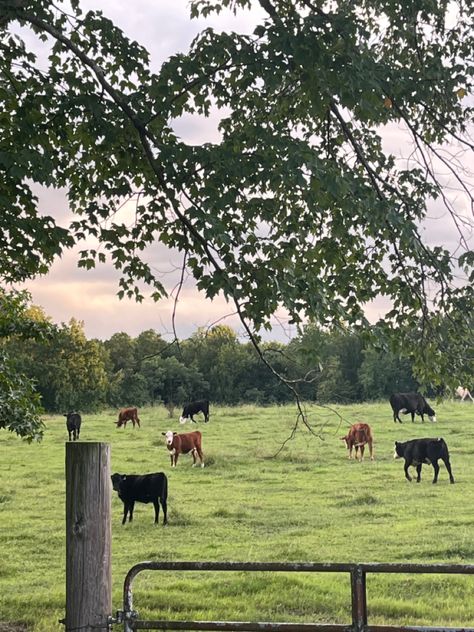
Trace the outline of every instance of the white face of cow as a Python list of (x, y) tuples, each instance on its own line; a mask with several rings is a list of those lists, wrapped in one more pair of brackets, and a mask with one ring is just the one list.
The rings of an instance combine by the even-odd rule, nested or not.
[(432, 415), (434, 416), (429, 416), (429, 420), (432, 422), (436, 422), (436, 415)]
[(165, 434), (165, 440), (167, 445), (170, 446), (172, 445), (173, 441), (174, 434), (173, 431), (167, 431)]
[(181, 424), (185, 424), (188, 420), (188, 417), (183, 417), (181, 416), (179, 420)]

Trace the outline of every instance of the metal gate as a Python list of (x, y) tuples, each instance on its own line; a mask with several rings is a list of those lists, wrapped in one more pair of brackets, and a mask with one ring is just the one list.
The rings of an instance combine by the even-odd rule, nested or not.
[[(474, 565), (417, 564), (349, 563), (299, 563), (183, 562), (143, 562), (131, 567), (125, 579), (124, 588), (123, 611), (118, 612), (115, 622), (124, 624), (124, 632), (131, 632), (137, 630), (198, 630), (231, 632), (372, 632), (474, 632), (474, 628), (415, 626), (370, 626), (367, 620), (367, 600), (366, 579), (367, 573), (432, 574), (457, 574), (474, 575)], [(132, 583), (136, 576), (142, 571), (242, 571), (328, 573), (350, 573), (352, 613), (352, 622), (347, 624), (293, 623), (233, 621), (140, 620), (138, 613), (133, 609), (133, 598)]]

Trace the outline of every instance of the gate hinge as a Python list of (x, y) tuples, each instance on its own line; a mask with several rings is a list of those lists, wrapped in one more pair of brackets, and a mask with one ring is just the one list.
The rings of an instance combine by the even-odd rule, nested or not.
[(108, 622), (113, 625), (117, 624), (121, 624), (125, 622), (130, 620), (137, 619), (139, 615), (137, 611), (133, 610), (129, 611), (130, 612), (125, 612), (121, 610), (117, 610), (115, 617), (110, 616), (108, 619)]

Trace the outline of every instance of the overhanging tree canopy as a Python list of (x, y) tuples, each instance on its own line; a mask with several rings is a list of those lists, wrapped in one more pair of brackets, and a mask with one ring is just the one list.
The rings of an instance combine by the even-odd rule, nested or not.
[[(473, 86), (474, 12), (473, 3), (394, 0), (371, 1), (259, 0), (267, 16), (250, 35), (204, 31), (185, 54), (173, 55), (156, 73), (151, 72), (147, 50), (132, 42), (100, 12), (81, 13), (79, 0), (54, 5), (48, 0), (0, 0), (0, 118), (3, 131), (0, 152), (4, 181), (0, 227), (6, 237), (1, 268), (3, 279), (17, 281), (44, 270), (62, 249), (93, 235), (101, 246), (81, 251), (80, 266), (91, 267), (109, 257), (122, 274), (120, 293), (141, 298), (140, 282), (151, 284), (156, 300), (166, 294), (162, 281), (146, 262), (145, 248), (157, 240), (182, 252), (185, 265), (208, 298), (222, 292), (233, 303), (252, 338), (281, 305), (296, 323), (305, 318), (321, 324), (367, 325), (363, 307), (375, 297), (387, 296), (393, 307), (384, 318), (385, 330), (399, 344), (415, 349), (419, 378), (436, 383), (461, 378), (469, 372), (468, 342), (472, 325), (474, 255), (462, 235), (468, 224), (472, 227), (472, 196), (469, 180), (459, 166), (461, 152), (473, 154), (468, 132), (473, 113), (470, 98)], [(67, 230), (37, 214), (31, 182), (66, 188), (77, 219)], [(443, 201), (448, 217), (459, 229), (459, 249), (454, 253), (424, 241), (420, 228), (431, 200)], [(173, 131), (174, 120), (185, 114), (208, 115), (215, 106), (221, 110), (220, 141), (196, 146), (183, 142)], [(383, 149), (383, 127), (396, 123), (406, 130), (413, 142), (413, 159), (402, 162)], [(49, 49), (49, 66), (41, 67), (18, 35), (18, 25), (33, 30)], [(251, 6), (250, 0), (191, 1), (192, 16)], [(136, 201), (134, 218), (130, 226), (115, 220), (116, 211), (126, 198)], [(446, 193), (446, 172), (464, 197), (467, 213)], [(448, 142), (455, 147), (456, 162), (439, 148)], [(457, 278), (461, 269), (468, 274), (460, 283)]]

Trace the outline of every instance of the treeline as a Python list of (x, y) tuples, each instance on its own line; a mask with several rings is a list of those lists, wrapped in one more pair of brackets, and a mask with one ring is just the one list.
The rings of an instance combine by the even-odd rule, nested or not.
[[(73, 319), (66, 325), (57, 326), (47, 339), (23, 339), (13, 336), (4, 341), (5, 348), (19, 371), (34, 381), (45, 411), (62, 412), (74, 409), (84, 411), (97, 410), (104, 406), (121, 407), (165, 404), (170, 410), (188, 400), (207, 397), (214, 403), (229, 405), (248, 403), (267, 405), (292, 401), (292, 394), (264, 364), (251, 343), (240, 342), (232, 328), (220, 324), (209, 330), (199, 329), (190, 338), (171, 344), (153, 330), (146, 330), (134, 338), (123, 332), (113, 334), (108, 340), (87, 339), (81, 322)], [(347, 403), (386, 398), (394, 391), (407, 391), (417, 388), (410, 362), (387, 351), (380, 352), (368, 347), (358, 335), (338, 331), (325, 331), (315, 326), (307, 326), (302, 334), (286, 344), (275, 342), (262, 344), (261, 350), (266, 360), (284, 377), (293, 380), (307, 378), (296, 386), (303, 399), (311, 401)], [(32, 307), (29, 316), (39, 320), (46, 318), (40, 309)]]

